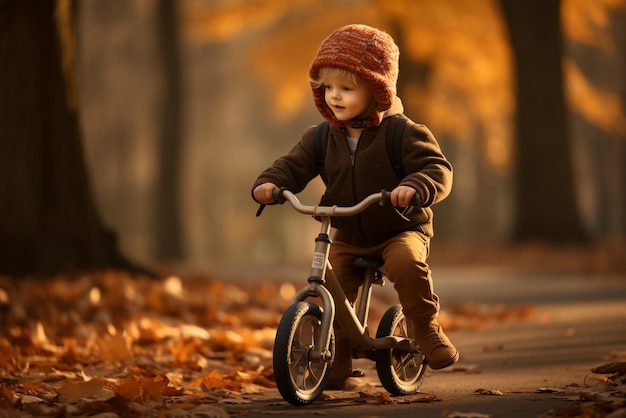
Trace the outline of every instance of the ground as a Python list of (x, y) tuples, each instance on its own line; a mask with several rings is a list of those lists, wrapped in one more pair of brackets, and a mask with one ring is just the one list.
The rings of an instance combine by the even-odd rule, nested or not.
[[(197, 417), (325, 415), (335, 417), (454, 417), (461, 418), (542, 416), (581, 417), (626, 416), (624, 376), (626, 357), (626, 278), (621, 270), (607, 267), (599, 255), (583, 261), (569, 253), (551, 257), (551, 263), (530, 263), (533, 252), (521, 252), (525, 262), (517, 264), (512, 256), (501, 257), (499, 263), (468, 263), (460, 256), (446, 264), (439, 258), (432, 259), (436, 290), (442, 301), (441, 321), (462, 356), (456, 366), (440, 371), (429, 370), (418, 395), (391, 398), (380, 385), (372, 362), (358, 360), (366, 377), (351, 379), (349, 391), (327, 391), (311, 406), (296, 408), (282, 400), (273, 383), (271, 353), (277, 322), (302, 278), (270, 276), (257, 269), (244, 274), (225, 269), (211, 273), (178, 274), (172, 270), (160, 281), (116, 272), (101, 272), (58, 276), (48, 280), (0, 278), (0, 416), (140, 416)], [(371, 321), (375, 321), (396, 298), (391, 285), (377, 290)]]

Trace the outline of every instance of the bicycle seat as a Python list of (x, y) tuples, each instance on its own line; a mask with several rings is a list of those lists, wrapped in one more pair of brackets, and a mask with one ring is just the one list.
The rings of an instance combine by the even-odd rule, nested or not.
[(377, 257), (362, 256), (357, 258), (353, 261), (353, 266), (361, 268), (366, 268), (376, 270), (384, 265), (384, 261), (381, 258)]

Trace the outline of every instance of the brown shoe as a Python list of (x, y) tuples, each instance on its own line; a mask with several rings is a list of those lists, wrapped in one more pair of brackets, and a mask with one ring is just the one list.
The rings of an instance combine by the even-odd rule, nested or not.
[(325, 386), (325, 389), (330, 390), (350, 390), (356, 387), (355, 382), (348, 382), (348, 378), (357, 378), (364, 377), (365, 373), (358, 369), (352, 369), (349, 375), (343, 374), (333, 373), (332, 367), (329, 378)]
[(459, 358), (459, 354), (457, 350), (445, 334), (436, 320), (423, 324), (414, 324), (415, 339), (420, 349), (425, 356), (428, 364), (433, 370), (442, 369), (451, 365), (457, 362)]
[(346, 342), (344, 338), (340, 335), (338, 335), (336, 340), (335, 351), (335, 357), (330, 369), (330, 374), (327, 382), (325, 388), (329, 390), (341, 390), (345, 388), (347, 379), (352, 376), (352, 348), (350, 344)]
[(332, 365), (330, 370), (330, 374), (325, 386), (325, 389), (330, 390), (343, 390), (346, 386), (346, 382), (348, 378), (352, 376), (351, 362), (348, 363), (344, 361), (335, 361)]

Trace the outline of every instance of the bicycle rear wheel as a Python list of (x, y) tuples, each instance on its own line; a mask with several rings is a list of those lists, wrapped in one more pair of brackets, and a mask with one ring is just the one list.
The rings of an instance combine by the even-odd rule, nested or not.
[[(417, 393), (425, 376), (426, 366), (425, 358), (421, 352), (411, 352), (399, 349), (376, 350), (376, 366), (378, 375), (382, 385), (387, 391), (393, 395), (405, 395)], [(400, 305), (394, 305), (387, 310), (381, 320), (375, 337), (380, 338), (387, 336), (409, 337), (407, 322)]]
[[(274, 374), (277, 387), (283, 399), (295, 406), (301, 406), (310, 404), (320, 396), (328, 379), (331, 363), (311, 356), (312, 351), (319, 346), (322, 311), (320, 307), (314, 304), (306, 302), (299, 302), (290, 306), (284, 314), (279, 324), (275, 340), (273, 354), (273, 362)], [(330, 351), (334, 358), (334, 336), (331, 334)]]

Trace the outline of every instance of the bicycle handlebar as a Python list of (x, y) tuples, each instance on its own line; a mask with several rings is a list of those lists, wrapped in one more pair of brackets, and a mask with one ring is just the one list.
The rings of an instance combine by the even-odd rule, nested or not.
[(273, 191), (273, 197), (278, 203), (282, 204), (286, 201), (290, 203), (295, 210), (301, 213), (316, 216), (350, 216), (355, 215), (363, 211), (372, 204), (380, 202), (382, 206), (391, 205), (391, 192), (383, 190), (380, 192), (372, 194), (368, 196), (360, 202), (353, 206), (345, 207), (339, 207), (335, 205), (331, 206), (313, 206), (303, 205), (293, 193), (284, 188), (280, 188)]

